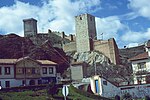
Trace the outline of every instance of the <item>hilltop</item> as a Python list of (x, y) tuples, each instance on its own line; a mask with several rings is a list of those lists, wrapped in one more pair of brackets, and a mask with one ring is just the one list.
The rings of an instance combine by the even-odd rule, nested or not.
[(6, 35), (0, 35), (0, 59), (18, 59), (24, 56), (28, 56), (34, 59), (49, 60), (53, 61), (59, 64), (59, 69), (58, 67), (57, 71), (62, 73), (64, 69), (65, 70), (66, 69), (68, 65), (67, 60), (66, 62), (67, 56), (66, 57), (65, 53), (62, 49), (55, 47), (52, 46), (50, 41), (45, 41), (43, 44), (39, 45), (38, 46), (33, 43), (29, 38), (25, 37), (21, 37), (15, 34), (10, 34)]

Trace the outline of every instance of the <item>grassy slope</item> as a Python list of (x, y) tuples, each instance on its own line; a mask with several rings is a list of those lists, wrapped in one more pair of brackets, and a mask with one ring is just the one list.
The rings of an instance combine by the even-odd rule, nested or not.
[[(1, 91), (0, 96), (2, 99), (3, 100), (46, 100), (46, 91), (44, 90), (40, 91), (36, 91), (38, 92), (31, 91), (17, 92), (12, 92), (2, 93)], [(37, 93), (41, 93), (40, 92), (44, 94), (37, 96)]]
[[(16, 92), (10, 92), (4, 93), (0, 92), (0, 96), (2, 99), (3, 100), (51, 100), (46, 98), (48, 98), (47, 95), (46, 90), (40, 90), (38, 91), (32, 91)], [(67, 97), (68, 99), (66, 100), (108, 100), (108, 99), (100, 97), (101, 96), (96, 96), (92, 94), (82, 91), (81, 91), (77, 89), (72, 86), (70, 86), (69, 89), (69, 95)], [(54, 100), (63, 100), (64, 98), (62, 94), (62, 90), (60, 89), (57, 95), (54, 96)]]

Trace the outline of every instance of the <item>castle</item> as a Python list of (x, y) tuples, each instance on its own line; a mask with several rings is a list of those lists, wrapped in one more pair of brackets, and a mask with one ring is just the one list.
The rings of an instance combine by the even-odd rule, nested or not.
[(116, 43), (114, 39), (113, 38), (106, 40), (97, 40), (96, 26), (95, 23), (95, 17), (89, 14), (81, 14), (83, 15), (75, 16), (75, 23), (76, 35), (77, 36), (73, 35), (66, 36), (64, 32), (53, 32), (50, 30), (48, 30), (48, 33), (38, 33), (37, 30), (37, 20), (36, 20), (32, 18), (23, 20), (24, 24), (24, 36), (30, 38), (33, 42), (33, 43), (38, 45), (43, 43), (44, 41), (49, 40), (52, 42), (53, 46), (59, 47), (63, 49), (66, 53), (69, 52), (75, 51), (80, 52), (84, 52), (96, 50), (101, 52), (110, 59), (111, 62), (115, 64), (119, 64), (120, 63), (119, 56), (118, 48)]

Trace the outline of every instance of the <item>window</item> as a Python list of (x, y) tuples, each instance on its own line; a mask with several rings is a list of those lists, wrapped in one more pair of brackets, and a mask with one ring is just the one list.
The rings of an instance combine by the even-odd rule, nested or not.
[(141, 77), (137, 77), (137, 83), (139, 84), (143, 83), (146, 83), (146, 77), (145, 77), (139, 76)]
[(5, 75), (9, 75), (10, 73), (10, 67), (5, 67)]
[(146, 76), (146, 83), (150, 83), (150, 76)]
[(138, 69), (142, 69), (146, 68), (146, 62), (141, 62), (143, 63), (138, 63), (137, 67), (138, 65)]
[(22, 80), (22, 84), (24, 87), (25, 83), (25, 80)]
[(10, 87), (10, 81), (5, 81), (5, 87)]
[(39, 69), (36, 69), (36, 73), (39, 74)]
[(0, 76), (2, 73), (2, 67), (0, 67)]
[(42, 84), (42, 80), (38, 80), (38, 84)]
[(92, 21), (92, 17), (90, 17), (91, 22)]
[(33, 74), (37, 73), (35, 72), (35, 68), (32, 68), (32, 74)]
[(30, 74), (31, 73), (31, 69), (29, 68), (27, 69), (26, 69), (28, 74)]
[(49, 67), (49, 74), (53, 74), (53, 68), (51, 67)]
[(43, 74), (47, 74), (47, 69), (48, 68), (44, 67), (41, 69), (43, 70)]
[(82, 20), (82, 17), (80, 17), (80, 20)]
[(137, 83), (140, 84), (141, 84), (142, 79), (141, 78), (137, 78)]
[(22, 68), (18, 68), (17, 71), (20, 75), (21, 74), (23, 73), (23, 69)]
[(103, 84), (106, 85), (107, 85), (107, 81), (103, 81)]

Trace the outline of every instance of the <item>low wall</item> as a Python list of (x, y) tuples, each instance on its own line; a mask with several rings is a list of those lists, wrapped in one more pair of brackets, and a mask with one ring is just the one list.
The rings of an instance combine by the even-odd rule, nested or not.
[(150, 96), (150, 84), (143, 84), (141, 85), (137, 85), (123, 86), (119, 87), (121, 91), (119, 95), (122, 96), (126, 93), (129, 93), (132, 97), (133, 98), (142, 98), (146, 96)]

